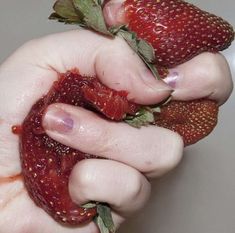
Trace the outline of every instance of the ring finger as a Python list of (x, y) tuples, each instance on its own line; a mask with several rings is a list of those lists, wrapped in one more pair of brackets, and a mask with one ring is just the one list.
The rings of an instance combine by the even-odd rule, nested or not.
[(109, 203), (113, 210), (115, 211), (114, 216), (114, 220), (116, 220), (117, 224), (120, 224), (123, 218), (141, 209), (149, 198), (151, 186), (145, 177), (139, 172), (133, 168), (119, 162), (111, 160), (95, 159), (88, 159), (80, 162), (74, 167), (70, 177), (69, 188), (72, 199), (77, 203), (81, 205), (93, 200), (100, 202)]

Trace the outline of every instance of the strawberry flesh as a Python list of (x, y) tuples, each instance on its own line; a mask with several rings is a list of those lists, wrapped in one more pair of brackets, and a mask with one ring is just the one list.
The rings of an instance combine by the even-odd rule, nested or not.
[(48, 93), (38, 101), (32, 108), (20, 128), (21, 131), (15, 129), (20, 126), (12, 127), (13, 133), (20, 133), (20, 148), (22, 167), (22, 172), (26, 187), (31, 197), (37, 205), (41, 207), (46, 211), (56, 220), (64, 224), (77, 225), (88, 222), (96, 215), (96, 208), (87, 209), (80, 207), (71, 200), (68, 189), (68, 182), (69, 176), (74, 165), (81, 160), (94, 157), (93, 155), (85, 154), (55, 141), (48, 136), (42, 126), (42, 118), (47, 106), (53, 103), (64, 103), (82, 107), (97, 112), (101, 112), (107, 117), (113, 120), (120, 120), (124, 118), (126, 113), (132, 114), (139, 109), (137, 105), (128, 102), (126, 98), (127, 93), (123, 91), (119, 92), (111, 90), (103, 85), (95, 78), (87, 77), (83, 77), (75, 71), (71, 71), (61, 76), (54, 84)]
[(225, 49), (230, 45), (234, 38), (234, 31), (232, 26), (226, 21), (219, 17), (202, 10), (191, 4), (181, 0), (126, 0), (123, 4), (125, 11), (126, 24), (130, 30), (136, 32), (138, 37), (145, 40), (151, 44), (155, 51), (156, 61), (156, 65), (169, 68), (187, 61), (198, 54), (206, 51), (211, 52), (217, 52)]

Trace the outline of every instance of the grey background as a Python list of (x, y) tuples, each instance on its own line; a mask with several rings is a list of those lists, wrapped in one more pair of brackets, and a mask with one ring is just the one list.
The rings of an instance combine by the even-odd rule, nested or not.
[[(120, 229), (119, 233), (199, 233), (235, 233), (235, 155), (234, 150), (235, 140), (235, 126), (234, 122), (235, 116), (235, 99), (234, 93), (228, 102), (221, 108), (218, 127), (209, 137), (197, 144), (186, 149), (183, 161), (178, 168), (166, 176), (153, 182), (153, 192), (150, 202), (142, 212), (135, 216), (130, 220)], [(42, 36), (46, 34), (56, 32), (68, 30), (73, 27), (66, 26), (54, 22), (50, 22), (46, 19), (51, 10), (51, 6), (54, 1), (39, 0), (0, 0), (0, 63), (18, 47), (25, 42), (33, 38)], [(190, 0), (195, 4), (219, 15), (230, 21), (235, 27), (235, 5), (234, 0)], [(233, 75), (235, 76), (235, 44), (227, 51), (224, 52), (230, 64)]]

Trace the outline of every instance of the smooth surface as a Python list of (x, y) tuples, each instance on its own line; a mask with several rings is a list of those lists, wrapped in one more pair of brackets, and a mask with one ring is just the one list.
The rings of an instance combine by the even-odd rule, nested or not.
[[(119, 233), (220, 233), (235, 233), (235, 227), (235, 152), (234, 148), (235, 142), (235, 126), (234, 122), (235, 114), (235, 95), (234, 92), (229, 101), (221, 108), (218, 128), (206, 139), (197, 144), (186, 149), (184, 158), (180, 166), (170, 174), (160, 179), (153, 182), (153, 191), (150, 202), (144, 210), (129, 221), (120, 229)], [(68, 30), (74, 27), (72, 27), (48, 21), (47, 17), (51, 11), (51, 7), (54, 1), (42, 0), (38, 1), (34, 0), (9, 0), (5, 1), (0, 1), (0, 33), (1, 37), (0, 54), (0, 63), (18, 47), (28, 40), (51, 33)], [(193, 3), (228, 20), (235, 26), (235, 16), (234, 11), (235, 5), (234, 0), (226, 0), (222, 1), (218, 0), (192, 0)], [(235, 42), (228, 50), (224, 52), (230, 64), (233, 75), (235, 78)]]

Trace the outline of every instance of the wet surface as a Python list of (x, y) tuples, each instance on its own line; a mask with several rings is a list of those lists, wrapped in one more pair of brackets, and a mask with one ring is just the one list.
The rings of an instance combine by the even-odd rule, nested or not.
[[(13, 187), (17, 184), (13, 184), (20, 181), (23, 182), (23, 178), (21, 174), (15, 174), (17, 175), (6, 177), (0, 177), (0, 190), (1, 188), (4, 191), (2, 191), (4, 194), (2, 199), (0, 194), (0, 211), (2, 211), (4, 209), (17, 198), (25, 192), (26, 192), (25, 188), (23, 187)], [(13, 191), (9, 191), (9, 190), (7, 187), (5, 191), (4, 188), (4, 187), (8, 186), (14, 189)], [(7, 192), (7, 196), (5, 193), (3, 192)]]
[(4, 184), (11, 183), (17, 181), (22, 181), (23, 179), (22, 174), (16, 174), (16, 175), (8, 177), (0, 177), (0, 186)]

